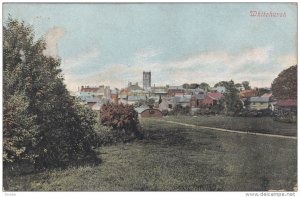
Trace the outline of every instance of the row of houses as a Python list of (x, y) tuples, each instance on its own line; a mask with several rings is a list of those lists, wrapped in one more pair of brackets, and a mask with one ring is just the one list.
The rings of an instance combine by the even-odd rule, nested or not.
[[(86, 105), (96, 112), (100, 112), (101, 106), (106, 103), (120, 103), (132, 105), (142, 101), (146, 101), (150, 99), (154, 100), (155, 104), (155, 108), (161, 111), (165, 110), (170, 111), (179, 105), (183, 107), (189, 107), (193, 110), (207, 106), (212, 106), (220, 103), (223, 98), (224, 100), (224, 94), (227, 90), (223, 87), (217, 87), (208, 92), (200, 88), (192, 89), (186, 89), (181, 86), (175, 86), (153, 87), (145, 89), (141, 88), (138, 83), (133, 83), (129, 82), (127, 87), (122, 89), (115, 89), (111, 90), (108, 86), (99, 86), (97, 87), (83, 86), (77, 91), (76, 95), (84, 105)], [(274, 111), (280, 109), (288, 109), (296, 111), (297, 105), (296, 100), (274, 100), (272, 93), (266, 93), (262, 96), (258, 96), (258, 91), (255, 89), (251, 90), (241, 90), (239, 94), (244, 107), (250, 110), (269, 110)]]

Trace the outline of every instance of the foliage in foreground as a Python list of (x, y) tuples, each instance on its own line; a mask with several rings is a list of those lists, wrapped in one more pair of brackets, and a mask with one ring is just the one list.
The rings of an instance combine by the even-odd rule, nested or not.
[(91, 111), (78, 104), (69, 94), (64, 84), (61, 76), (60, 61), (52, 57), (45, 56), (43, 52), (46, 48), (45, 42), (41, 39), (35, 41), (33, 31), (31, 27), (27, 26), (22, 22), (9, 18), (3, 28), (3, 95), (4, 99), (3, 108), (3, 160), (5, 166), (11, 166), (23, 164), (30, 165), (39, 168), (58, 166), (62, 166), (85, 158), (94, 155), (93, 146), (95, 144), (96, 136), (94, 129), (96, 122), (96, 115)]

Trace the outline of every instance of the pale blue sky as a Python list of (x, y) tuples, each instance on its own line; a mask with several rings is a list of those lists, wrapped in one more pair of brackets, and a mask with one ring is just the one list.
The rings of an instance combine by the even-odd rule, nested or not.
[[(233, 79), (236, 83), (248, 79), (251, 86), (270, 86), (272, 81), (282, 69), (297, 63), (297, 5), (286, 3), (209, 3), (149, 4), (143, 4), (4, 4), (3, 8), (4, 22), (9, 14), (14, 18), (20, 19), (33, 26), (37, 37), (44, 36), (49, 44), (49, 50), (51, 54), (57, 54), (62, 60), (62, 66), (68, 88), (75, 91), (79, 85), (98, 85), (103, 84), (115, 87), (125, 87), (128, 81), (142, 83), (142, 70), (152, 70), (152, 82), (161, 85), (167, 84), (174, 85), (179, 85), (185, 82), (190, 83), (194, 82), (198, 83), (207, 82), (213, 85), (219, 81)], [(250, 10), (259, 11), (285, 12), (287, 17), (277, 18), (250, 17)]]

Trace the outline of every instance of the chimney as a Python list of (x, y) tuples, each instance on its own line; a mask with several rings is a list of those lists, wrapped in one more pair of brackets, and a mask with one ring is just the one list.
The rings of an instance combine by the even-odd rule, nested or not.
[(136, 86), (138, 86), (138, 82), (136, 82)]

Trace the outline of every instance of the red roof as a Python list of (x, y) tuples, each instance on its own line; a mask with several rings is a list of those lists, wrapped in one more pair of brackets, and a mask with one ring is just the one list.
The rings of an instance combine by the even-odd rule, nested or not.
[(275, 105), (285, 107), (293, 106), (297, 106), (297, 100), (295, 99), (286, 99), (284, 100), (277, 100), (277, 101)]
[(261, 96), (262, 97), (272, 97), (272, 93), (266, 93)]
[(213, 99), (214, 100), (219, 100), (225, 97), (224, 96), (224, 95), (218, 92), (209, 92), (208, 91), (207, 96)]
[(257, 95), (257, 91), (254, 89), (252, 90), (246, 90), (240, 91), (240, 97), (252, 97)]

